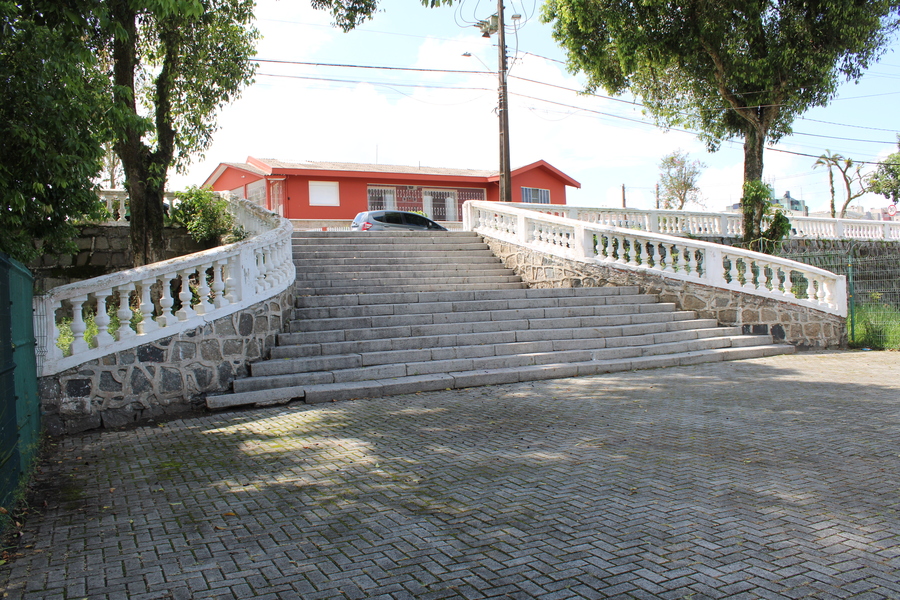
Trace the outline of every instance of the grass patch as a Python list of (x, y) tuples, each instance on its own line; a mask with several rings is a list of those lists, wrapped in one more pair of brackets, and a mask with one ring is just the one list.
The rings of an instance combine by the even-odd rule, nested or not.
[(900, 310), (888, 304), (873, 302), (856, 306), (853, 313), (848, 320), (848, 331), (852, 331), (854, 337), (849, 341), (852, 347), (862, 348), (862, 347), (881, 350), (888, 349), (900, 349)]

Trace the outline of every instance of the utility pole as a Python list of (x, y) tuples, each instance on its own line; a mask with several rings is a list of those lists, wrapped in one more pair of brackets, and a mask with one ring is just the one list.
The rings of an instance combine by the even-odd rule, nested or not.
[(512, 202), (510, 163), (509, 125), (508, 112), (507, 79), (507, 59), (505, 37), (505, 29), (503, 0), (498, 0), (498, 10), (499, 88), (499, 107), (498, 114), (499, 118), (500, 156), (500, 202)]

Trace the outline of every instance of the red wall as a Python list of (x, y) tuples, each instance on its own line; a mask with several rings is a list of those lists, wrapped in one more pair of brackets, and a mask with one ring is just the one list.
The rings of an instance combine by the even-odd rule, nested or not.
[[(279, 176), (286, 176), (284, 217), (292, 219), (351, 219), (357, 214), (368, 209), (368, 185), (391, 187), (414, 186), (418, 188), (485, 189), (487, 201), (499, 201), (499, 182), (431, 179), (414, 175), (409, 178), (398, 178), (382, 173), (364, 174), (362, 178), (342, 176), (331, 173), (307, 173), (294, 171)], [(551, 204), (565, 205), (565, 184), (550, 170), (538, 167), (512, 176), (512, 202), (521, 202), (521, 187), (531, 187), (550, 190)], [(320, 181), (339, 182), (340, 206), (309, 206), (309, 181)], [(212, 187), (217, 191), (229, 191), (263, 178), (234, 168), (227, 168)]]
[(566, 205), (566, 186), (559, 178), (547, 170), (539, 167), (530, 170), (512, 177), (512, 202), (521, 202), (522, 197), (521, 188), (523, 187), (545, 189), (550, 190), (550, 200), (551, 204), (560, 205)]

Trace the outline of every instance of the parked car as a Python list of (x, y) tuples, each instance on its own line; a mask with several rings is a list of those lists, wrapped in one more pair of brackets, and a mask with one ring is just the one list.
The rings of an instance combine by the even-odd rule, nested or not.
[(420, 214), (411, 212), (386, 210), (360, 212), (355, 218), (350, 227), (352, 231), (379, 231), (402, 230), (425, 231), (448, 231), (445, 227)]

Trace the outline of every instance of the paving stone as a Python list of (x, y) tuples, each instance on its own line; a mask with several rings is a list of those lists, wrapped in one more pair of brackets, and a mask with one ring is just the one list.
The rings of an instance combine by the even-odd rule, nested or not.
[[(0, 567), (0, 587), (9, 599), (303, 598), (693, 598), (900, 598), (900, 559), (895, 545), (900, 529), (895, 484), (900, 478), (900, 382), (883, 375), (900, 367), (898, 353), (840, 352), (785, 356), (457, 390), (439, 390), (387, 398), (223, 412), (136, 429), (101, 431), (51, 441), (34, 485), (46, 507), (28, 518), (17, 557)], [(63, 494), (61, 482), (79, 494)]]

